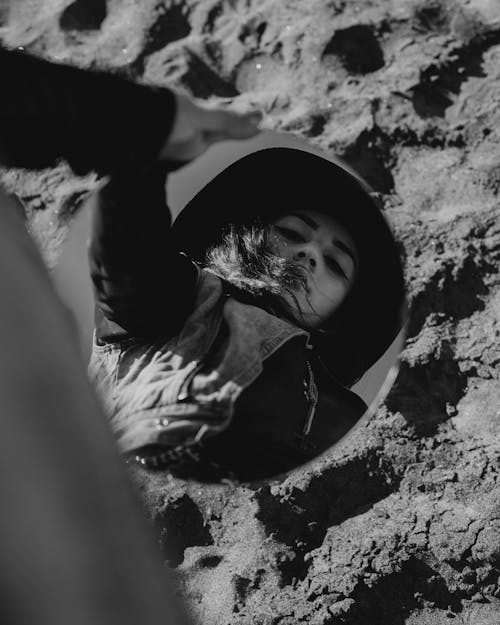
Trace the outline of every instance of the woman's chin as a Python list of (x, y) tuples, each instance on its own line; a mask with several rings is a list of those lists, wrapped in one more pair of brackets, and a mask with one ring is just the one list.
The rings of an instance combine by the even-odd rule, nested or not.
[(294, 318), (301, 326), (305, 326), (309, 329), (317, 329), (322, 324), (322, 320), (320, 316), (316, 313), (310, 310), (303, 313), (303, 311), (306, 306), (303, 307), (299, 306), (302, 302), (298, 296), (298, 306), (296, 302), (291, 297), (289, 301), (292, 314)]

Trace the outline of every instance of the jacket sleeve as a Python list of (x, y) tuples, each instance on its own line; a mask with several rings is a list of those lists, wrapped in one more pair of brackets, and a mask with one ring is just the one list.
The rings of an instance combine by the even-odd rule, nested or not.
[(116, 75), (96, 72), (55, 64), (24, 54), (0, 48), (0, 76), (2, 87), (0, 102), (0, 163), (5, 166), (39, 169), (55, 165), (59, 159), (65, 159), (76, 173), (83, 174), (93, 171), (109, 176), (107, 184), (96, 196), (93, 232), (90, 248), (90, 261), (97, 305), (96, 316), (98, 339), (116, 340), (128, 335), (154, 337), (164, 334), (175, 334), (193, 304), (198, 271), (197, 267), (183, 255), (173, 252), (170, 242), (171, 215), (165, 203), (164, 183), (166, 171), (180, 164), (155, 164), (155, 159), (171, 130), (175, 113), (175, 96), (170, 90), (136, 84)]
[(0, 100), (0, 161), (3, 166), (39, 169), (54, 165), (60, 159), (66, 159), (77, 174), (85, 174), (93, 170), (105, 175), (134, 166), (157, 154), (171, 129), (175, 111), (175, 96), (169, 89), (136, 84), (117, 75), (86, 70), (53, 63), (22, 53), (0, 48), (0, 77), (2, 92)]
[(91, 242), (89, 248), (90, 266), (96, 301), (96, 333), (99, 341), (114, 341), (133, 336), (152, 340), (172, 336), (179, 331), (193, 307), (199, 270), (196, 264), (181, 253), (175, 251), (171, 239), (171, 214), (165, 202), (165, 170), (169, 165), (156, 163), (132, 174), (115, 175), (95, 197)]

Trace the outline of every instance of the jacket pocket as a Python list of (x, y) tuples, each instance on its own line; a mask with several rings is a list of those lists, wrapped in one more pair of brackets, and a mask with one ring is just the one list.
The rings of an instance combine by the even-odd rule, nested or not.
[(192, 383), (195, 377), (204, 367), (213, 351), (217, 348), (224, 336), (223, 329), (223, 321), (221, 315), (217, 321), (217, 325), (213, 336), (206, 350), (195, 367), (188, 373), (179, 390), (177, 396), (177, 402), (182, 403), (191, 400), (191, 389)]

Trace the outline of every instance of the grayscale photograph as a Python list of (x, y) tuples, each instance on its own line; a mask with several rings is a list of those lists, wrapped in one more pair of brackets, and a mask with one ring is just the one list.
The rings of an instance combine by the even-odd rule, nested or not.
[(0, 0), (0, 579), (1, 625), (500, 625), (500, 4), (499, 0)]

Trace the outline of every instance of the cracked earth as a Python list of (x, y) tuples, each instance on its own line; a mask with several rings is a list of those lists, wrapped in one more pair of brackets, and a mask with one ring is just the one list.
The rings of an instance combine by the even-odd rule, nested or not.
[[(324, 0), (277, 2), (262, 0), (145, 0), (139, 4), (130, 0), (20, 1), (3, 33), (4, 42), (54, 60), (118, 71), (134, 80), (175, 87), (199, 98), (255, 106), (265, 112), (266, 127), (295, 134), (331, 154), (337, 154), (361, 172), (379, 193), (403, 248), (411, 314), (399, 377), (384, 404), (345, 444), (280, 482), (248, 486), (201, 486), (131, 469), (165, 558), (179, 573), (179, 589), (198, 620), (209, 625), (381, 624), (388, 625), (497, 625), (500, 620), (500, 344), (500, 217), (500, 5), (494, 0)], [(68, 227), (96, 179), (76, 179), (64, 164), (49, 172), (3, 171), (2, 182), (19, 195), (50, 266), (55, 264)]]

